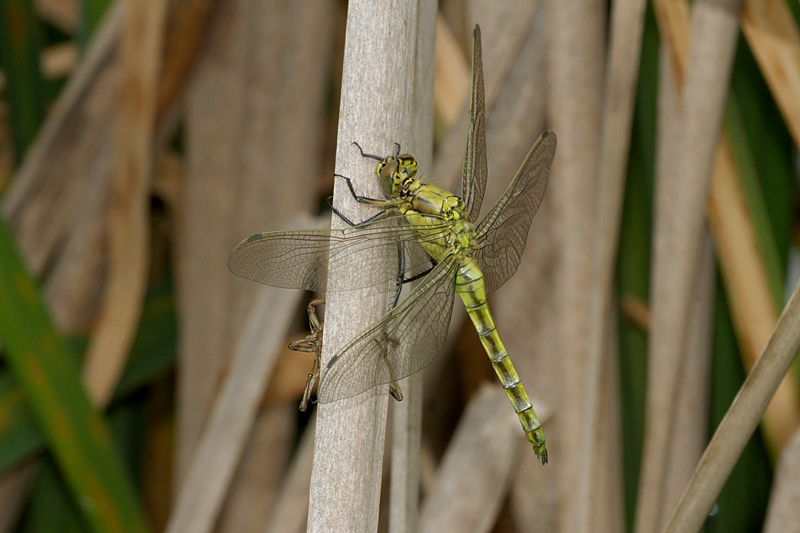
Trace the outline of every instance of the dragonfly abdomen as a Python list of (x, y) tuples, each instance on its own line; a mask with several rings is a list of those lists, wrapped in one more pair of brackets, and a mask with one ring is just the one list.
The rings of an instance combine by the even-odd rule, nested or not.
[(456, 289), (475, 327), (481, 342), (502, 385), (519, 418), (526, 435), (539, 459), (544, 465), (547, 461), (547, 452), (543, 432), (530, 400), (501, 340), (488, 307), (482, 273), (470, 258), (465, 258), (456, 279)]

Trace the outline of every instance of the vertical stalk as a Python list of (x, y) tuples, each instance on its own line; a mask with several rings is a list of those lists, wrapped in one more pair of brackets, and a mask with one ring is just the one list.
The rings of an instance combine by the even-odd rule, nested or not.
[[(344, 58), (336, 164), (336, 173), (350, 177), (358, 193), (378, 199), (381, 193), (372, 162), (364, 161), (352, 143), (357, 140), (370, 153), (393, 153), (395, 142), (407, 147), (410, 135), (417, 21), (417, 2), (410, 0), (356, 0), (349, 3)], [(377, 392), (319, 406), (309, 505), (308, 531), (375, 531), (377, 527), (387, 402), (386, 387), (381, 387)], [(371, 289), (328, 293), (322, 359), (323, 367), (345, 343), (381, 315), (389, 304), (388, 296)], [(341, 179), (337, 181), (334, 191), (334, 206), (351, 220), (364, 220), (375, 211), (355, 202)], [(328, 275), (343, 281), (361, 274), (357, 271), (330, 271)], [(331, 227), (342, 228), (345, 223), (334, 217)]]

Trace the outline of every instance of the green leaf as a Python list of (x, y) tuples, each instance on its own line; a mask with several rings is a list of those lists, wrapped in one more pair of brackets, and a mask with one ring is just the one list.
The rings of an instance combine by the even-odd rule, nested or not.
[[(113, 403), (118, 404), (139, 388), (164, 375), (174, 364), (176, 353), (176, 340), (177, 332), (172, 287), (167, 278), (151, 286), (146, 297), (141, 321), (128, 363), (115, 392)], [(25, 458), (44, 451), (46, 446), (43, 436), (25, 400), (24, 390), (9, 372), (0, 373), (0, 473)], [(72, 344), (84, 348), (86, 343), (72, 339)]]
[(83, 387), (75, 359), (58, 333), (41, 299), (38, 289), (26, 271), (6, 225), (3, 220), (0, 224), (0, 338), (3, 342), (8, 363), (25, 392), (35, 417), (73, 497), (93, 530), (100, 532), (119, 531), (144, 531), (148, 529), (131, 483), (123, 468), (104, 421), (93, 408)]

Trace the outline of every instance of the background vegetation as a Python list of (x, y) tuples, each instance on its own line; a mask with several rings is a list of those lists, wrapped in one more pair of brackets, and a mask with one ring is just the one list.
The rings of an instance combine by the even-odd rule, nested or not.
[[(306, 335), (305, 305), (311, 296), (239, 280), (226, 269), (227, 256), (240, 239), (258, 231), (329, 225), (335, 155), (344, 153), (372, 180), (373, 167), (346, 150), (352, 140), (336, 136), (341, 91), (382, 90), (369, 79), (342, 88), (345, 39), (361, 38), (351, 20), (411, 25), (423, 50), (436, 12), (433, 161), (420, 157), (425, 178), (457, 191), (465, 139), (472, 27), (481, 24), (487, 94), (489, 182), (485, 209), (503, 191), (536, 137), (545, 127), (557, 132), (559, 145), (548, 191), (517, 275), (490, 300), (500, 332), (544, 422), (551, 464), (539, 466), (493, 377), (474, 331), (457, 309), (445, 352), (422, 375), (422, 423), (389, 426), (380, 509), (337, 495), (383, 531), (656, 531), (664, 529), (703, 451), (770, 335), (798, 279), (797, 148), (800, 138), (800, 7), (793, 0), (511, 1), (372, 2), (247, 0), (3, 0), (0, 11), (0, 531), (299, 531), (306, 528), (316, 415), (297, 411), (311, 356), (286, 350), (288, 342)], [(704, 521), (706, 531), (783, 531), (797, 522), (800, 407), (795, 363)], [(364, 65), (402, 77), (431, 67), (419, 52), (416, 64), (388, 64), (379, 57), (357, 58)], [(359, 138), (367, 151), (383, 153), (393, 146)], [(392, 399), (390, 419), (401, 418)]]

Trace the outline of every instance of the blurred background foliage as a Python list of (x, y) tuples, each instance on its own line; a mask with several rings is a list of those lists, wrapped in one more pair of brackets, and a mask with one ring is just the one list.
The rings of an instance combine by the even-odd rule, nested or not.
[[(17, 518), (0, 522), (3, 531), (95, 531), (163, 529), (176, 488), (170, 485), (175, 427), (177, 354), (180, 326), (177, 310), (175, 248), (181, 244), (169, 179), (163, 179), (149, 192), (149, 259), (148, 288), (127, 363), (107, 407), (97, 415), (90, 406), (76, 370), (88, 345), (93, 323), (81, 331), (54, 332), (54, 322), (43, 311), (43, 281), (24, 268), (10, 228), (0, 225), (0, 305), (7, 307), (0, 314), (0, 471), (7, 481), (27, 471), (34, 482), (13, 498), (0, 490), (0, 514)], [(625, 530), (633, 530), (643, 443), (647, 376), (647, 306), (649, 293), (655, 168), (660, 35), (652, 7), (648, 5), (643, 36), (617, 265), (620, 391)], [(5, 0), (0, 3), (0, 190), (8, 190), (64, 86), (84, 57), (110, 0)], [(746, 40), (739, 38), (723, 124), (729, 135), (776, 313), (781, 309), (798, 273), (797, 150)], [(734, 532), (762, 530), (776, 458), (758, 432), (747, 447), (707, 522), (707, 531)], [(710, 376), (708, 434), (713, 432), (746, 376), (723, 276), (718, 275), (713, 317), (713, 357)], [(335, 61), (323, 67), (328, 91), (322, 117), (327, 133), (322, 151), (326, 158), (333, 154), (340, 64)], [(295, 382), (279, 394), (271, 383), (267, 393), (299, 401), (307, 359), (301, 359), (284, 376)], [(313, 205), (322, 205), (332, 186), (330, 165), (317, 181)], [(169, 152), (179, 158), (187, 133), (178, 126), (170, 137)], [(337, 39), (340, 44), (344, 30), (344, 2), (334, 6)], [(291, 440), (296, 447), (309, 418), (298, 414)], [(101, 485), (80, 482), (81, 475), (97, 471)], [(301, 335), (303, 312), (297, 311), (296, 330), (288, 339)], [(442, 11), (462, 13), (451, 2), (442, 2)], [(70, 441), (64, 432), (75, 431), (87, 438)], [(787, 0), (796, 22), (799, 5)], [(107, 501), (91, 504), (96, 494), (106, 494)], [(60, 404), (64, 412), (47, 411)]]

